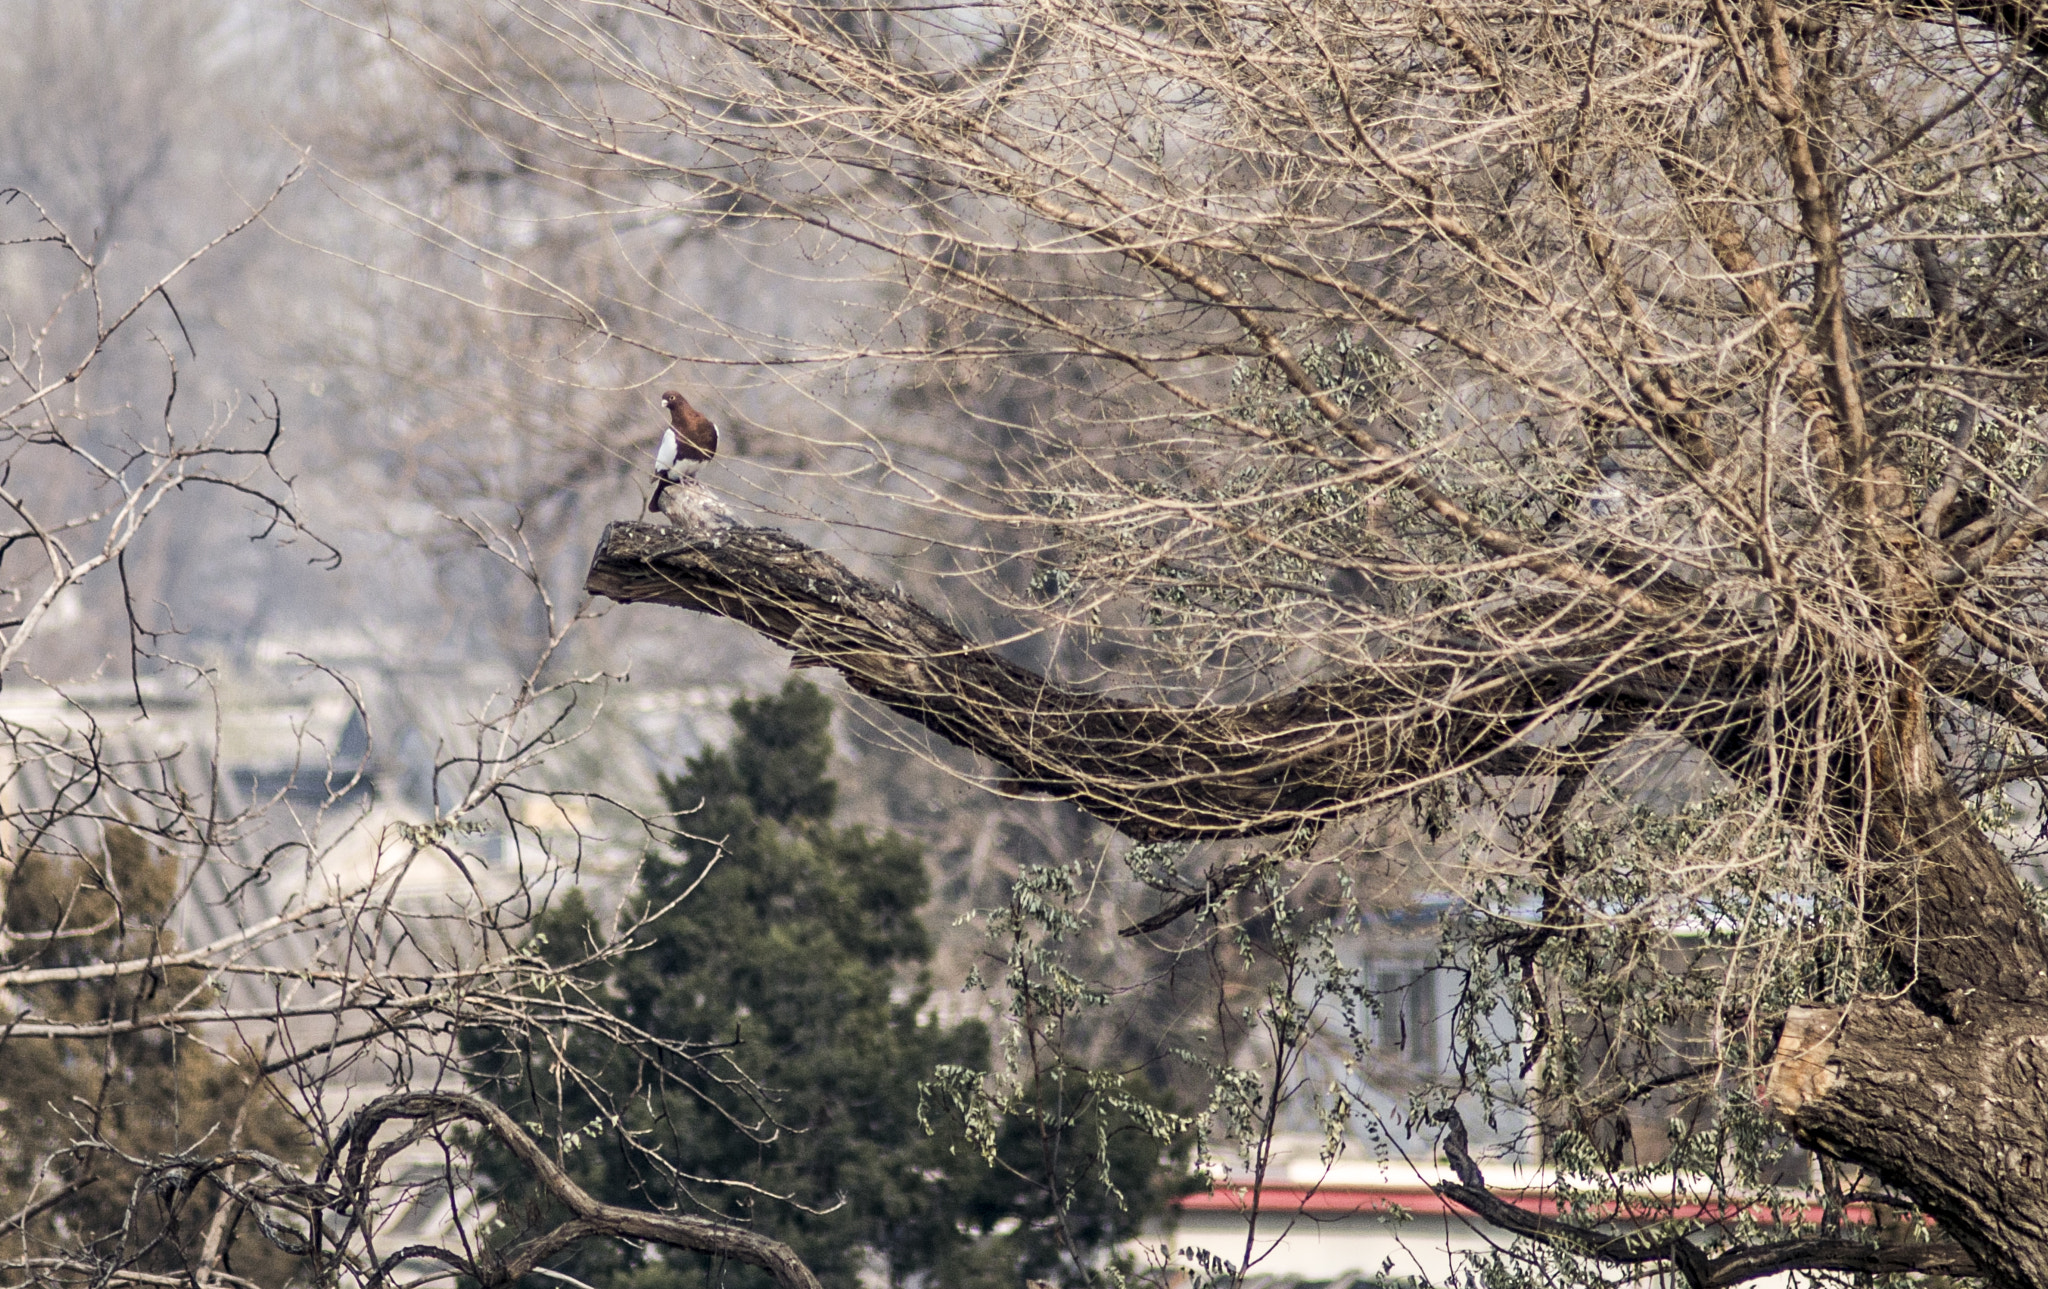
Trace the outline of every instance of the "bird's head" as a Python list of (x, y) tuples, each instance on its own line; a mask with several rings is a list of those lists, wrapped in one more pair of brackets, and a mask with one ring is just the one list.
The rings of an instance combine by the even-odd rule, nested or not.
[(669, 390), (662, 393), (660, 400), (664, 407), (672, 413), (680, 405), (684, 403), (684, 397), (679, 391)]

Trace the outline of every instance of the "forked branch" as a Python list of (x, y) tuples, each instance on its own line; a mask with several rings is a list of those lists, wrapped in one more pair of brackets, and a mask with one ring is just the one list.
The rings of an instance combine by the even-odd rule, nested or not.
[(410, 1124), (401, 1141), (416, 1141), (440, 1126), (469, 1121), (498, 1139), (554, 1202), (570, 1215), (551, 1230), (504, 1250), (466, 1246), (464, 1253), (427, 1245), (411, 1245), (377, 1259), (369, 1280), (377, 1284), (405, 1261), (436, 1260), (486, 1284), (507, 1284), (519, 1281), (552, 1256), (588, 1239), (609, 1238), (706, 1254), (761, 1268), (783, 1289), (821, 1289), (815, 1276), (788, 1245), (733, 1224), (702, 1217), (628, 1208), (600, 1202), (577, 1184), (545, 1149), (499, 1106), (474, 1096), (449, 1092), (410, 1092), (381, 1097), (363, 1107), (344, 1126), (314, 1186), (250, 1187), (244, 1201), (301, 1206), (307, 1201), (357, 1217), (377, 1209), (366, 1193), (378, 1185), (380, 1169), (398, 1154), (391, 1144), (377, 1145), (378, 1132), (389, 1124)]

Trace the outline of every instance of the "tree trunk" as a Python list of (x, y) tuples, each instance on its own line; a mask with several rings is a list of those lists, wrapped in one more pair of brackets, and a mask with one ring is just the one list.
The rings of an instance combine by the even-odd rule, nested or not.
[[(759, 528), (678, 529), (614, 523), (597, 550), (586, 589), (622, 602), (658, 602), (731, 616), (796, 652), (795, 666), (833, 665), (856, 690), (1011, 769), (1009, 788), (1062, 795), (1139, 839), (1243, 836), (1356, 810), (1453, 769), (1506, 773), (1556, 767), (1569, 752), (1524, 739), (1574, 685), (1581, 706), (1598, 708), (1598, 689), (1562, 667), (1483, 679), (1453, 671), (1361, 672), (1245, 704), (1179, 707), (1133, 703), (1063, 688), (977, 647), (927, 612), (779, 533)], [(1916, 677), (1881, 698), (1852, 751), (1840, 725), (1798, 735), (1805, 748), (1832, 747), (1834, 781), (1788, 794), (1793, 802), (1822, 796), (1850, 879), (1867, 891), (1868, 926), (1899, 991), (1840, 1009), (1795, 1008), (1763, 1091), (1801, 1140), (1833, 1157), (1866, 1167), (1927, 1208), (1994, 1284), (2048, 1287), (2048, 938), (2009, 864), (1979, 829), (1936, 763)], [(1762, 775), (1758, 742), (1808, 714), (1780, 709), (1756, 715), (1754, 728), (1723, 721), (1715, 754), (1732, 773)], [(1841, 1251), (1815, 1252), (1808, 1240), (1783, 1265), (1870, 1271), (1871, 1246), (1840, 1241)], [(1709, 1267), (1713, 1285), (1771, 1272), (1767, 1249)], [(1956, 1272), (1955, 1247), (1934, 1241), (1915, 1267)], [(1434, 697), (1418, 692), (1432, 679), (1446, 687)], [(1884, 1258), (1913, 1258), (1887, 1245)]]
[(1865, 1166), (1932, 1212), (1993, 1283), (2018, 1287), (2048, 1285), (2048, 1007), (2018, 1002), (1980, 1003), (1967, 1023), (1955, 1024), (1927, 1014), (1906, 998), (1858, 1000), (1845, 1008), (1796, 1008), (1788, 1018), (1764, 1093), (1803, 1142), (1834, 1157)]

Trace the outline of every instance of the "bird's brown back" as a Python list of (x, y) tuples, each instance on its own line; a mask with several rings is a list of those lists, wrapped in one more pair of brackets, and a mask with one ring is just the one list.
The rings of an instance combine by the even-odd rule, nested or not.
[(716, 427), (710, 419), (693, 407), (683, 395), (676, 391), (665, 391), (663, 401), (670, 409), (672, 425), (677, 435), (679, 459), (693, 461), (710, 461), (717, 450), (718, 440)]

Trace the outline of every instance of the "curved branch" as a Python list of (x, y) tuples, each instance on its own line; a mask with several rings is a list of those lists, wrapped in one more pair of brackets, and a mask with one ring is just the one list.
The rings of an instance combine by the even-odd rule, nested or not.
[(1639, 1234), (1604, 1232), (1553, 1219), (1505, 1201), (1486, 1189), (1455, 1183), (1439, 1183), (1434, 1189), (1495, 1227), (1550, 1245), (1562, 1247), (1606, 1262), (1623, 1265), (1670, 1262), (1683, 1273), (1691, 1289), (1721, 1289), (1792, 1270), (1828, 1270), (1867, 1274), (1913, 1273), (1970, 1276), (1981, 1274), (1967, 1252), (1952, 1241), (1880, 1244), (1835, 1237), (1812, 1236), (1739, 1246), (1711, 1258), (1682, 1235), (1651, 1239)]
[(738, 620), (796, 653), (793, 666), (832, 666), (857, 690), (951, 740), (1003, 764), (1015, 775), (1002, 789), (1065, 798), (1140, 841), (1268, 835), (1386, 800), (1441, 774), (1526, 750), (1530, 729), (1555, 715), (1586, 669), (1529, 662), (1494, 668), (1426, 664), (1353, 673), (1249, 703), (1184, 707), (1139, 703), (1068, 689), (980, 648), (915, 603), (851, 573), (841, 563), (770, 528), (731, 527), (697, 530), (614, 522), (600, 539), (586, 590), (623, 603), (657, 602)]
[[(532, 1271), (543, 1259), (582, 1240), (596, 1237), (655, 1242), (669, 1247), (726, 1258), (765, 1270), (782, 1289), (822, 1289), (817, 1278), (787, 1244), (728, 1223), (698, 1217), (631, 1209), (600, 1202), (583, 1189), (500, 1106), (464, 1093), (414, 1092), (379, 1097), (353, 1116), (340, 1136), (336, 1151), (360, 1155), (382, 1124), (400, 1120), (442, 1123), (460, 1119), (482, 1124), (506, 1146), (552, 1198), (570, 1212), (571, 1218), (544, 1234), (519, 1245), (492, 1268), (499, 1282), (512, 1283)], [(415, 1249), (405, 1251), (409, 1257), (428, 1251)]]
[(1552, 1218), (1503, 1200), (1486, 1187), (1482, 1174), (1470, 1156), (1463, 1120), (1448, 1110), (1437, 1116), (1446, 1126), (1443, 1148), (1460, 1180), (1436, 1184), (1434, 1189), (1498, 1229), (1616, 1265), (1673, 1264), (1691, 1289), (1721, 1289), (1791, 1270), (1829, 1270), (1868, 1274), (1912, 1273), (1972, 1276), (1980, 1274), (1968, 1252), (1952, 1241), (1882, 1244), (1825, 1236), (1803, 1237), (1737, 1246), (1712, 1257), (1684, 1234), (1603, 1231)]

